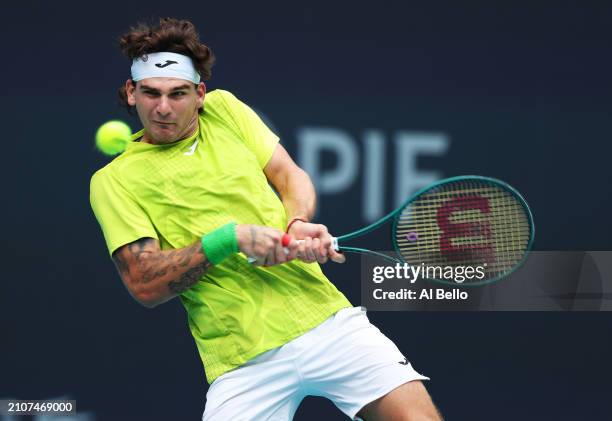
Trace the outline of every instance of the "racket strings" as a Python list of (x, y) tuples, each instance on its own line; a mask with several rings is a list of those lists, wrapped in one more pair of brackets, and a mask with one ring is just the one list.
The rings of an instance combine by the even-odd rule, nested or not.
[(513, 194), (496, 185), (477, 180), (449, 183), (427, 192), (403, 209), (396, 222), (395, 241), (399, 252), (406, 262), (445, 266), (476, 266), (486, 264), (485, 279), (491, 279), (509, 270), (521, 261), (531, 238), (531, 225), (523, 205)]

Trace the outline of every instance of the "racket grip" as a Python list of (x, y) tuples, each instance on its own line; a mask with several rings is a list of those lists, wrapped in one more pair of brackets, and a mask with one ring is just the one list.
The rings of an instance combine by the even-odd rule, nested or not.
[[(333, 244), (331, 244), (335, 251), (339, 251), (338, 238), (336, 237), (331, 237), (332, 243)], [(305, 241), (303, 240), (296, 240), (297, 244), (301, 244)]]
[[(282, 238), (281, 243), (283, 247), (285, 254), (288, 255), (290, 251), (285, 247), (290, 243), (291, 239), (291, 238), (288, 234), (284, 234)], [(339, 251), (338, 238), (336, 237), (332, 237), (332, 247), (333, 247), (335, 251)], [(247, 259), (248, 263), (252, 264), (258, 260), (254, 257), (248, 257)], [(297, 244), (301, 244), (305, 241), (303, 240), (296, 240)]]

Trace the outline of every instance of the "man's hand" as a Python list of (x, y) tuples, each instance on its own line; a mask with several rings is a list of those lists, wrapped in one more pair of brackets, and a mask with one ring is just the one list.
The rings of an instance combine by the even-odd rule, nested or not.
[(344, 263), (346, 259), (344, 255), (336, 251), (332, 245), (332, 237), (329, 233), (326, 225), (309, 223), (296, 220), (291, 226), (288, 233), (296, 240), (303, 240), (298, 243), (298, 251), (297, 258), (305, 262), (311, 263), (316, 261), (320, 263), (326, 263), (328, 258), (337, 263)]
[(262, 226), (241, 224), (236, 226), (236, 231), (239, 250), (248, 256), (256, 259), (254, 265), (271, 266), (281, 264), (287, 262), (296, 258), (298, 251), (298, 244), (293, 238), (288, 245), (283, 246), (282, 242), (283, 232), (277, 229)]

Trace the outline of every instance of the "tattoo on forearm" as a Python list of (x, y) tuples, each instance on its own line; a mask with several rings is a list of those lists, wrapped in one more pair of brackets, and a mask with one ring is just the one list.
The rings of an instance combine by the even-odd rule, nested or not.
[(129, 275), (129, 266), (127, 263), (120, 255), (116, 254), (112, 258), (117, 268), (117, 269), (122, 277), (125, 277)]
[[(156, 241), (150, 238), (146, 238), (133, 242), (128, 245), (128, 249), (138, 268), (141, 273), (140, 282), (145, 283), (149, 283), (167, 275), (169, 273), (176, 273), (189, 266), (192, 260), (197, 253), (201, 253), (201, 246), (197, 244), (183, 249), (175, 250), (163, 253), (152, 252), (151, 247), (151, 243)], [(189, 269), (177, 277), (168, 281), (168, 288), (174, 293), (181, 293), (196, 283), (211, 265), (208, 261), (203, 263)], [(113, 259), (122, 277), (130, 275), (129, 264), (121, 253), (113, 254)]]
[(181, 276), (176, 280), (170, 281), (168, 285), (169, 289), (173, 292), (178, 294), (183, 292), (193, 285), (198, 282), (203, 272), (211, 265), (207, 263), (204, 269), (200, 266), (195, 267), (187, 271)]

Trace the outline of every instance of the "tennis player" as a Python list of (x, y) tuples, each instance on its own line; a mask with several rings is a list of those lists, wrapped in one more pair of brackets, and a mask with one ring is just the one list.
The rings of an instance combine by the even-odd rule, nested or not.
[[(333, 250), (327, 227), (310, 222), (315, 210), (315, 190), (307, 174), (295, 164), (278, 140), (251, 109), (228, 91), (218, 90), (207, 93), (203, 80), (210, 78), (214, 59), (210, 49), (201, 43), (192, 22), (167, 18), (157, 24), (136, 26), (120, 38), (120, 49), (132, 60), (130, 77), (119, 92), (128, 108), (135, 108), (144, 128), (134, 134), (124, 153), (91, 176), (91, 205), (102, 230), (110, 254), (130, 294), (143, 305), (151, 308), (178, 296), (188, 314), (189, 326), (204, 364), (209, 386), (203, 420), (291, 420), (302, 399), (308, 395), (325, 396), (351, 419), (380, 420), (437, 420), (441, 419), (421, 381), (428, 378), (417, 373), (395, 345), (367, 320), (365, 309), (353, 306), (321, 272), (319, 264), (329, 260), (344, 262), (344, 256)], [(248, 256), (256, 259), (255, 265), (247, 262)]]

